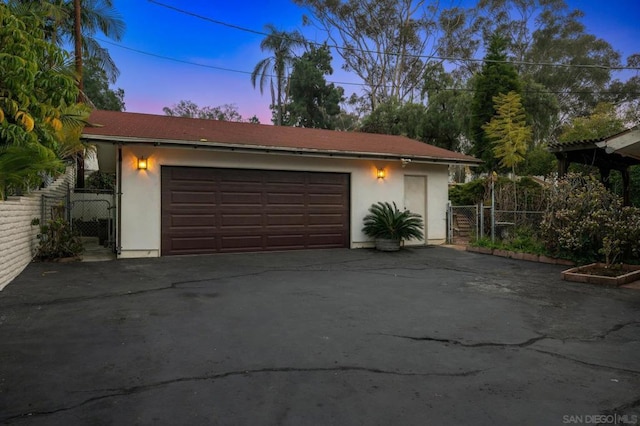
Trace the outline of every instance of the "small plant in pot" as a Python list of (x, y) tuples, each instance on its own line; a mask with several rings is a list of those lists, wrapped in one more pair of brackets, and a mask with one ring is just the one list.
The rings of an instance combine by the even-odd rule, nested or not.
[(401, 240), (419, 239), (423, 238), (423, 221), (420, 215), (407, 210), (400, 211), (397, 207), (395, 203), (391, 204), (387, 202), (379, 202), (369, 207), (369, 214), (365, 215), (362, 231), (364, 234), (375, 239), (377, 249), (383, 251), (396, 251), (400, 249)]

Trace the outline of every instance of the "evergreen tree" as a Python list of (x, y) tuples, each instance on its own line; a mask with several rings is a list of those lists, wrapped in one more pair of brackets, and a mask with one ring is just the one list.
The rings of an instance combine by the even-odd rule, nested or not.
[(318, 48), (314, 47), (295, 60), (290, 80), (290, 91), (289, 95), (291, 100), (285, 107), (285, 115), (283, 119), (283, 124), (292, 126), (331, 129), (336, 128), (336, 118), (341, 113), (340, 104), (344, 99), (343, 95), (344, 91), (341, 87), (337, 87), (332, 83), (328, 85), (324, 75), (331, 75), (333, 71), (331, 64), (332, 57), (328, 47), (325, 45)]
[(506, 49), (508, 44), (506, 39), (494, 34), (490, 39), (488, 48), (481, 71), (475, 76), (473, 81), (474, 95), (471, 107), (470, 138), (473, 144), (471, 154), (485, 162), (480, 168), (485, 171), (495, 170), (497, 166), (497, 160), (491, 147), (491, 141), (482, 127), (496, 114), (493, 98), (498, 95), (507, 93), (511, 91), (520, 92), (521, 86), (515, 67), (507, 62)]
[(124, 94), (124, 90), (120, 88), (113, 90), (109, 87), (109, 80), (105, 71), (100, 67), (99, 62), (96, 58), (85, 58), (84, 63), (84, 92), (86, 100), (96, 108), (102, 110), (121, 111), (125, 111)]
[(522, 162), (527, 151), (527, 147), (532, 135), (531, 129), (526, 123), (526, 115), (522, 105), (520, 95), (513, 91), (506, 94), (500, 94), (494, 97), (496, 115), (486, 124), (482, 127), (485, 132), (486, 137), (492, 142), (492, 151), (496, 159), (498, 159), (501, 167), (509, 168), (515, 175), (515, 166)]

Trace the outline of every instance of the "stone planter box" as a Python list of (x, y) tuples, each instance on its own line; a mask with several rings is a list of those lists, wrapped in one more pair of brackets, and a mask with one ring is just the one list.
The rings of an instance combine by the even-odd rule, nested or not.
[(510, 253), (509, 251), (498, 249), (494, 249), (493, 251), (493, 255), (503, 257), (507, 257), (508, 259)]
[(522, 253), (522, 260), (534, 262), (538, 262), (539, 260), (539, 255), (535, 254), (526, 253)]
[(479, 247), (471, 246), (467, 246), (466, 249), (467, 251), (476, 253), (487, 254), (491, 254), (493, 253), (493, 249), (485, 247)]
[(595, 263), (586, 265), (569, 269), (561, 273), (562, 279), (567, 281), (603, 285), (617, 287), (636, 281), (640, 280), (640, 265), (622, 265), (622, 268), (625, 273), (623, 275), (613, 276), (596, 275), (596, 270), (599, 268), (603, 268), (605, 265), (601, 263)]
[(523, 260), (524, 258), (524, 253), (520, 252), (517, 252), (509, 251), (509, 257), (516, 260)]
[(558, 259), (550, 257), (544, 255), (540, 255), (538, 258), (538, 261), (542, 263), (552, 264), (556, 264)]

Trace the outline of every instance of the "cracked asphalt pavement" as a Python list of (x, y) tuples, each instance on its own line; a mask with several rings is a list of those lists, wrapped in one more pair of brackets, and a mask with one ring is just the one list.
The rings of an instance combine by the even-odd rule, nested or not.
[(491, 425), (546, 425), (578, 423), (640, 424), (640, 291), (563, 282), (560, 277), (561, 266), (533, 263), (458, 251), (447, 247), (427, 247), (386, 254), (370, 250), (333, 250), (156, 258), (93, 263), (33, 263), (0, 294), (0, 424), (23, 425), (429, 425), (456, 424)]

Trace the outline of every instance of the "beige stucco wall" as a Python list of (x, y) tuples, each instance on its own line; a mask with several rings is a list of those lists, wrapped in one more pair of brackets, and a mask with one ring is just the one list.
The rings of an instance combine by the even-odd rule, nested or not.
[[(247, 168), (271, 170), (295, 170), (349, 173), (351, 177), (351, 248), (370, 246), (370, 240), (361, 232), (362, 220), (371, 204), (380, 201), (395, 201), (400, 209), (404, 206), (404, 174), (427, 176), (427, 219), (426, 234), (428, 243), (443, 243), (446, 237), (446, 215), (448, 166), (411, 163), (403, 167), (399, 160), (361, 160), (306, 157), (297, 155), (263, 154), (224, 152), (190, 148), (186, 149), (161, 148), (131, 145), (123, 147), (122, 190), (121, 257), (155, 257), (160, 255), (161, 237), (161, 185), (160, 174), (161, 166), (192, 166), (230, 168)], [(136, 162), (139, 155), (148, 158), (148, 170), (137, 170)], [(376, 170), (383, 167), (387, 174), (386, 179), (377, 179)]]

